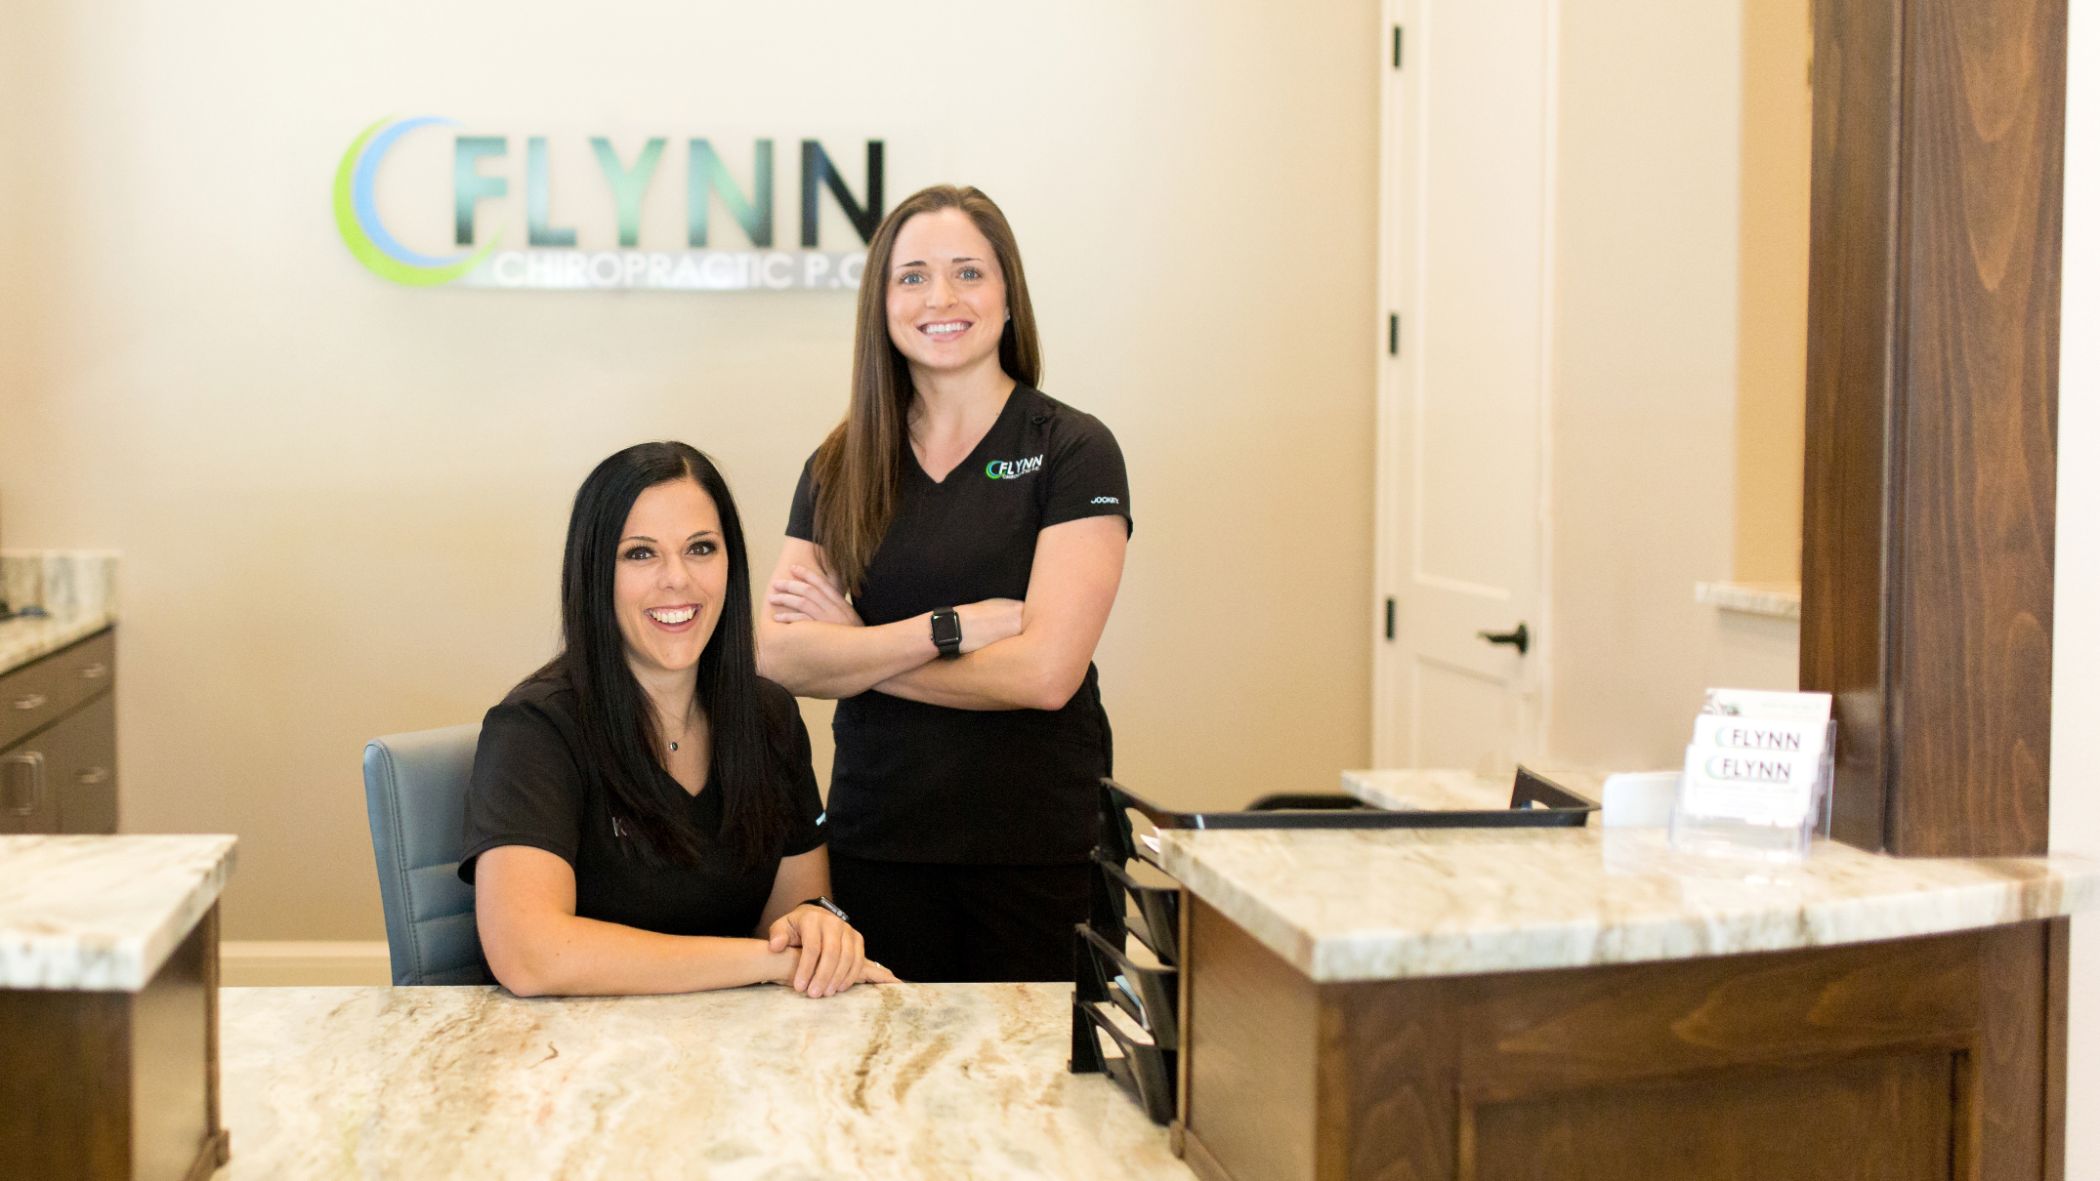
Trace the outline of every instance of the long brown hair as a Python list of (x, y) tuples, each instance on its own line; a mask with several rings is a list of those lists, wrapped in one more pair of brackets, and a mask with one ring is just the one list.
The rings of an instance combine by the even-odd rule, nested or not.
[(890, 211), (871, 238), (858, 296), (852, 386), (846, 416), (817, 449), (811, 474), (817, 484), (813, 534), (828, 563), (850, 594), (859, 590), (871, 560), (891, 522), (908, 443), (908, 411), (914, 392), (905, 361), (889, 338), (886, 299), (895, 240), (903, 224), (920, 214), (954, 207), (965, 213), (990, 243), (1005, 284), (1009, 319), (1004, 325), (997, 355), (1005, 374), (1023, 385), (1039, 387), (1042, 367), (1040, 345), (1018, 247), (1004, 214), (988, 196), (974, 188), (939, 184), (911, 195)]

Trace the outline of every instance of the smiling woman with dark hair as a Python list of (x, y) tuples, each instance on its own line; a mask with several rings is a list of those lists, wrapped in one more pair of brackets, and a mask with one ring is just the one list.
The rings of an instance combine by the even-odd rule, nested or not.
[(476, 885), (476, 917), (484, 953), (497, 980), (519, 995), (669, 993), (778, 981), (814, 997), (892, 977), (864, 955), (862, 939), (830, 899), (822, 810), (810, 762), (810, 744), (792, 696), (757, 676), (744, 536), (730, 491), (710, 459), (689, 445), (665, 442), (635, 445), (606, 459), (584, 480), (572, 511), (562, 572), (562, 652), (486, 714), (467, 803), (461, 877)]

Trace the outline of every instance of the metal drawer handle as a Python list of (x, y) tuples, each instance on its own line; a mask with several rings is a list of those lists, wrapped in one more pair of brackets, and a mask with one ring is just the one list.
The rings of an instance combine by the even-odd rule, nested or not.
[(13, 701), (13, 708), (18, 711), (26, 712), (36, 710), (45, 706), (48, 702), (47, 695), (33, 693)]
[(113, 778), (112, 773), (108, 768), (96, 767), (81, 772), (76, 775), (76, 783), (81, 786), (97, 786), (108, 782)]
[(30, 773), (30, 789), (27, 804), (7, 806), (4, 811), (15, 816), (31, 816), (41, 810), (45, 789), (44, 757), (41, 752), (33, 751), (6, 756), (0, 763), (28, 766)]
[(98, 662), (83, 668), (80, 672), (81, 679), (89, 681), (96, 681), (106, 678), (109, 674), (109, 667), (106, 663)]

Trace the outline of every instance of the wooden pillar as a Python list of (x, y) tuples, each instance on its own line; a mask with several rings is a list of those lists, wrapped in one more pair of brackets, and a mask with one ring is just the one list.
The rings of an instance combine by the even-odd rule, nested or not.
[(2062, 213), (2066, 0), (1817, 0), (1800, 684), (1836, 694), (1841, 726), (1833, 828), (1846, 842), (1905, 855), (2003, 855), (2041, 852), (2047, 848), (2058, 333)]

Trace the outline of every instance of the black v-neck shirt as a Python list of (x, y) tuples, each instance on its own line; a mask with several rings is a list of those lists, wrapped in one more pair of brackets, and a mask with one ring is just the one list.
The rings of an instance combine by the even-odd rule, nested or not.
[(788, 800), (791, 821), (788, 839), (778, 855), (748, 869), (718, 839), (722, 816), (721, 794), (712, 776), (700, 793), (692, 794), (659, 767), (655, 788), (686, 810), (705, 852), (700, 866), (653, 864), (629, 846), (636, 839), (616, 824), (596, 775), (589, 774), (578, 694), (564, 681), (541, 676), (519, 685), (484, 717), (466, 805), (460, 878), (472, 884), (477, 856), (505, 844), (541, 848), (562, 857), (575, 871), (577, 915), (668, 934), (748, 937), (754, 934), (773, 886), (779, 860), (823, 845), (827, 829), (811, 762), (810, 742), (793, 697), (773, 682), (759, 680), (765, 729), (773, 739), (776, 785)]
[[(838, 853), (876, 860), (948, 864), (1059, 864), (1084, 860), (1095, 841), (1098, 779), (1111, 771), (1112, 745), (1095, 669), (1090, 663), (1083, 685), (1061, 710), (961, 710), (909, 701), (872, 690), (839, 702), (833, 725), (836, 744), (830, 795), (831, 845)], [(905, 458), (895, 517), (872, 559), (854, 605), (865, 624), (878, 625), (989, 598), (1025, 599), (1039, 531), (1062, 522), (1108, 514), (1131, 520), (1127, 476), (1119, 446), (1100, 420), (1018, 384), (983, 439), (942, 481), (934, 482), (910, 454)], [(808, 462), (795, 492), (786, 534), (813, 542), (816, 491)]]

